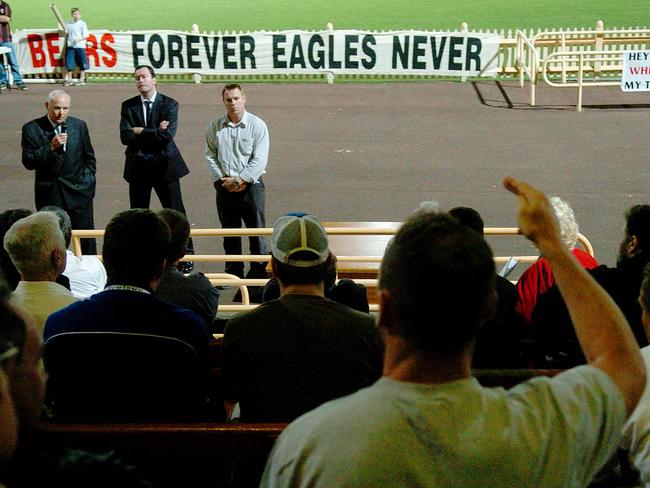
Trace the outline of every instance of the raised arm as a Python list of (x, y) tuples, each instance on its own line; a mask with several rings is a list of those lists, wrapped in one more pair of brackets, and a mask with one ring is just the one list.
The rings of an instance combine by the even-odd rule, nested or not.
[(504, 180), (504, 186), (518, 197), (519, 205), (518, 221), (521, 233), (533, 242), (548, 260), (560, 291), (568, 308), (575, 331), (588, 363), (603, 370), (618, 386), (622, 393), (629, 415), (637, 404), (645, 385), (645, 368), (636, 342), (630, 328), (623, 314), (611, 298), (579, 264), (561, 241), (559, 229), (551, 206), (546, 196), (541, 192), (527, 184), (514, 178), (509, 177)]

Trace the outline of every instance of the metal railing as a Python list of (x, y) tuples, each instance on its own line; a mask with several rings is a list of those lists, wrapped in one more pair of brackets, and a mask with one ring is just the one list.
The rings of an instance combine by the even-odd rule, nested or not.
[(602, 21), (598, 21), (595, 29), (591, 29), (539, 32), (531, 39), (521, 30), (516, 31), (516, 66), (520, 84), (523, 88), (526, 75), (530, 82), (530, 106), (536, 106), (536, 87), (540, 73), (549, 87), (578, 88), (578, 97), (577, 110), (582, 111), (582, 91), (585, 86), (614, 86), (619, 85), (623, 67), (623, 50), (637, 50), (650, 48), (650, 29), (645, 28), (627, 29), (604, 29)]
[[(603, 63), (620, 62), (620, 66), (615, 67), (617, 70), (622, 72), (622, 52), (600, 51), (588, 51), (584, 52), (557, 52), (550, 55), (544, 60), (542, 71), (544, 81), (550, 86), (564, 88), (577, 88), (577, 96), (576, 111), (582, 112), (583, 88), (586, 86), (615, 86), (620, 85), (620, 80), (605, 80), (593, 79), (585, 80), (585, 72), (589, 71), (594, 72), (598, 69), (596, 65)], [(549, 79), (549, 67), (559, 63), (563, 72), (565, 72), (567, 63), (577, 64), (577, 75), (575, 80), (568, 80), (564, 74), (559, 82)]]
[[(219, 312), (238, 312), (252, 309), (259, 305), (250, 303), (248, 286), (264, 286), (269, 279), (240, 278), (226, 273), (217, 273), (207, 272), (206, 276), (214, 286), (230, 286), (237, 287), (241, 290), (242, 304), (219, 304)], [(399, 227), (399, 222), (385, 227), (324, 227), (329, 235), (358, 236), (362, 235), (375, 236), (395, 235)], [(234, 261), (247, 262), (259, 262), (270, 261), (270, 255), (253, 255), (198, 254), (185, 256), (182, 260), (200, 263), (217, 263)], [(250, 236), (255, 235), (267, 236), (272, 234), (272, 228), (252, 229), (191, 229), (191, 237), (198, 237)], [(344, 263), (369, 263), (369, 268), (362, 270), (371, 274), (376, 272), (382, 259), (382, 255), (337, 255), (337, 261), (340, 269), (345, 269)], [(104, 230), (72, 230), (72, 249), (76, 256), (81, 256), (81, 239), (90, 238), (100, 238), (104, 236)], [(495, 256), (495, 265), (503, 264), (511, 259), (515, 259), (518, 263), (530, 264), (538, 259), (539, 255), (517, 255), (513, 256)], [(503, 227), (488, 227), (484, 230), (486, 236), (515, 236), (520, 234), (519, 228)], [(582, 248), (593, 257), (594, 253), (593, 247), (585, 236), (578, 234), (578, 241)], [(370, 288), (377, 288), (377, 278), (354, 278), (355, 282)], [(370, 311), (378, 312), (378, 305), (370, 303)]]

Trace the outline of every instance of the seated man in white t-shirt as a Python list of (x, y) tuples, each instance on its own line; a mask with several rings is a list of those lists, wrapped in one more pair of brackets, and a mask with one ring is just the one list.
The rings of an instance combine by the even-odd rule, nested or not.
[(69, 248), (71, 240), (71, 222), (67, 212), (56, 206), (46, 206), (40, 210), (55, 213), (58, 218), (60, 228), (63, 234), (67, 251), (66, 252), (67, 256), (66, 267), (62, 274), (69, 279), (71, 292), (77, 298), (86, 298), (103, 290), (106, 284), (107, 278), (107, 274), (104, 266), (100, 259), (95, 256), (86, 255), (84, 256), (76, 256)]
[(493, 254), (483, 238), (445, 213), (419, 212), (406, 222), (389, 245), (382, 262), (379, 286), (380, 309), (378, 322), (385, 344), (384, 376), (373, 385), (348, 396), (327, 403), (295, 420), (280, 436), (266, 466), (261, 487), (414, 487), (584, 487), (616, 450), (622, 426), (640, 398), (645, 385), (645, 368), (629, 325), (613, 301), (575, 259), (562, 242), (553, 212), (546, 196), (523, 182), (508, 177), (503, 184), (519, 197), (519, 228), (547, 258), (574, 322), (574, 326), (589, 364), (572, 369), (552, 378), (536, 378), (508, 390), (482, 387), (470, 374), (474, 341), (482, 323), (491, 317), (495, 307)]

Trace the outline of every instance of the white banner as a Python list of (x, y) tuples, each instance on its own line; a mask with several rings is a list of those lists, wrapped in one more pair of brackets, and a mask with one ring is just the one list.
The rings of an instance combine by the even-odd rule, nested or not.
[(650, 51), (625, 51), (623, 54), (623, 71), (621, 83), (621, 87), (622, 91), (650, 91)]
[[(153, 66), (159, 74), (193, 73), (226, 75), (273, 74), (315, 74), (331, 72), (335, 74), (376, 74), (397, 75), (406, 74), (468, 76), (494, 76), (498, 68), (499, 35), (465, 32), (401, 31), (376, 33), (361, 31), (344, 30), (316, 32), (300, 31), (259, 32), (224, 35), (212, 35), (172, 31), (146, 31), (114, 32), (102, 30), (92, 30), (88, 42), (87, 52), (91, 71), (122, 73), (131, 73), (135, 65), (144, 64)], [(22, 74), (51, 73), (63, 66), (62, 54), (65, 40), (58, 32), (47, 30), (23, 30), (15, 33), (14, 42)]]

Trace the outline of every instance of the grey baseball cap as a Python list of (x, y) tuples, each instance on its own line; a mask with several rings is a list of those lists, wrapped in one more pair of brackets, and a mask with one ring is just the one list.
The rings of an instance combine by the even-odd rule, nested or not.
[[(321, 223), (316, 217), (306, 214), (291, 214), (278, 218), (274, 224), (271, 242), (271, 249), (273, 257), (279, 262), (298, 267), (309, 267), (321, 264), (327, 260), (329, 253), (329, 247), (327, 234)], [(299, 258), (291, 258), (299, 253)]]

